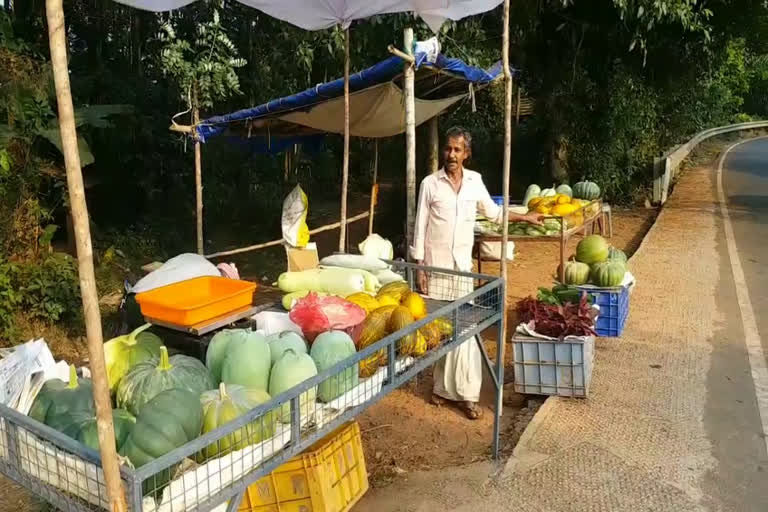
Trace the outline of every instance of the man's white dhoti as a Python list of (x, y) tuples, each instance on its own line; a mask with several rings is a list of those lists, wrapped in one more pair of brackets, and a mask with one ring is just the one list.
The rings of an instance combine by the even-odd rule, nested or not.
[[(466, 401), (475, 402), (479, 401), (482, 382), (482, 355), (474, 337), (468, 339), (458, 347), (449, 353), (434, 366), (433, 375), (433, 393), (443, 398), (454, 401)], [(451, 301), (456, 300), (472, 292), (474, 287), (472, 278), (456, 276), (445, 273), (432, 273), (428, 279), (428, 294), (432, 299)]]

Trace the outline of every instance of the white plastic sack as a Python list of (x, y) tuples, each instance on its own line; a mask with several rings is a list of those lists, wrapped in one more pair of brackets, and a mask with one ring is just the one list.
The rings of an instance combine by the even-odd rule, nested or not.
[[(501, 250), (502, 246), (501, 242), (481, 242), (479, 249), (481, 258), (485, 261), (501, 261)], [(514, 242), (509, 241), (507, 247), (507, 261), (514, 261), (514, 249), (515, 247)]]
[(199, 277), (208, 276), (221, 276), (220, 272), (218, 268), (202, 256), (197, 254), (188, 253), (184, 253), (168, 260), (156, 270), (141, 279), (131, 288), (130, 292), (135, 293), (139, 293), (148, 291), (175, 283)]
[(362, 255), (370, 257), (388, 260), (392, 260), (394, 255), (393, 244), (388, 240), (375, 233), (370, 235), (362, 242), (358, 246), (359, 249)]
[(306, 195), (298, 184), (288, 195), (284, 201), (282, 211), (282, 218), (281, 223), (283, 239), (289, 246), (302, 248), (306, 246), (309, 241), (309, 231), (306, 223), (306, 219), (308, 211), (308, 199)]

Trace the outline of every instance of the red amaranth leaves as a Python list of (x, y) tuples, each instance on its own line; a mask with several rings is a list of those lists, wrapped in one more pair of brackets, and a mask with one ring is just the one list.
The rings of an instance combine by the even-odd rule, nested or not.
[(520, 321), (527, 324), (533, 321), (533, 328), (536, 332), (546, 336), (562, 339), (567, 336), (585, 336), (596, 335), (594, 324), (597, 312), (588, 304), (586, 294), (583, 294), (578, 304), (568, 303), (564, 305), (553, 305), (543, 303), (532, 297), (528, 297), (518, 302), (516, 306), (516, 311)]

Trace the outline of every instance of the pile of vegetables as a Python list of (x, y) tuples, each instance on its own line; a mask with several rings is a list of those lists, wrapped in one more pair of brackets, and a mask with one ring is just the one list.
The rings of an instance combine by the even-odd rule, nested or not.
[(516, 312), (520, 321), (526, 324), (534, 331), (540, 334), (561, 340), (567, 336), (596, 336), (594, 328), (597, 312), (589, 303), (586, 294), (583, 294), (578, 302), (566, 302), (562, 304), (552, 304), (530, 297), (520, 300), (516, 306)]
[(576, 249), (576, 253), (571, 260), (565, 263), (564, 274), (564, 283), (568, 285), (581, 285), (590, 284), (601, 288), (621, 286), (627, 272), (627, 255), (622, 251), (609, 245), (607, 241), (599, 235), (589, 235), (580, 241)]
[(529, 211), (551, 216), (566, 218), (567, 227), (581, 226), (584, 221), (584, 214), (595, 215), (598, 211), (599, 205), (593, 201), (600, 198), (601, 192), (599, 186), (593, 182), (583, 181), (575, 184), (572, 188), (566, 184), (542, 190), (538, 185), (533, 184), (528, 187), (522, 205), (528, 207)]
[[(281, 288), (288, 293), (304, 293), (303, 297), (290, 299), (290, 318), (303, 328), (305, 336), (295, 332), (284, 332), (268, 336), (246, 329), (226, 329), (218, 332), (210, 341), (204, 363), (184, 355), (170, 355), (162, 340), (145, 325), (126, 335), (117, 337), (104, 344), (107, 377), (114, 400), (115, 448), (137, 468), (231, 421), (260, 405), (352, 357), (360, 350), (428, 315), (426, 302), (380, 259), (368, 256), (335, 255), (323, 260), (324, 267), (313, 271), (284, 273), (279, 280)], [(56, 379), (46, 382), (32, 405), (30, 416), (98, 451), (99, 447), (91, 380), (78, 378), (73, 366), (67, 383)], [(245, 426), (201, 450), (194, 458), (200, 463), (272, 437), (279, 423), (292, 422), (290, 402), (261, 415)], [(343, 369), (302, 393), (299, 404), (305, 416), (316, 401), (331, 402), (358, 386), (361, 378), (370, 377), (386, 360), (385, 350), (381, 350), (363, 362)], [(439, 318), (397, 341), (398, 356), (420, 356), (453, 334), (453, 325)], [(155, 490), (169, 481), (172, 470), (162, 477), (154, 480)], [(377, 275), (386, 277), (383, 286)]]

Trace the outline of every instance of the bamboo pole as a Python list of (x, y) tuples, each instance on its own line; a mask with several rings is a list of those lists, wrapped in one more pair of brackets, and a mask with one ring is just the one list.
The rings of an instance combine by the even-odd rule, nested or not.
[[(195, 179), (196, 213), (196, 229), (197, 253), (203, 256), (204, 252), (203, 225), (203, 209), (202, 186), (201, 153), (201, 146), (197, 134), (193, 131), (195, 144), (194, 149)], [(193, 125), (196, 126), (199, 122), (199, 114), (197, 88), (193, 87)]]
[(502, 224), (501, 269), (501, 276), (504, 292), (501, 298), (502, 312), (499, 346), (499, 352), (497, 356), (497, 371), (499, 379), (499, 387), (497, 394), (496, 415), (494, 419), (496, 431), (498, 430), (499, 417), (502, 411), (503, 393), (503, 377), (507, 335), (507, 293), (508, 263), (507, 259), (509, 215), (509, 193), (511, 158), (512, 89), (513, 85), (509, 62), (509, 30), (510, 0), (504, 0), (503, 19), (502, 62), (505, 85), (504, 132), (503, 173), (502, 195), (503, 199), (502, 208), (503, 220)]
[[(219, 257), (228, 256), (267, 248), (282, 245), (284, 241), (283, 238), (271, 241), (236, 249), (209, 254), (204, 256), (209, 259)], [(341, 224), (340, 222), (336, 222), (309, 231), (309, 234), (312, 235), (339, 228)], [(370, 212), (366, 211), (362, 213), (347, 219), (347, 225), (364, 219), (370, 217)]]
[(339, 252), (345, 252), (346, 242), (347, 206), (348, 172), (349, 170), (349, 141), (350, 137), (349, 130), (350, 113), (349, 96), (349, 79), (350, 57), (350, 38), (349, 27), (345, 31), (345, 50), (344, 73), (344, 133), (343, 156), (341, 202), (340, 225)]
[(100, 314), (95, 280), (89, 222), (79, 154), (67, 59), (67, 44), (62, 0), (46, 0), (46, 13), (51, 57), (58, 109), (59, 124), (67, 178), (67, 182), (76, 240), (79, 277), (93, 385), (93, 396), (96, 408), (98, 438), (106, 487), (112, 512), (125, 512), (127, 508), (119, 471), (119, 465), (115, 448), (111, 405), (105, 366)]
[(429, 120), (428, 125), (428, 143), (429, 147), (428, 168), (430, 173), (438, 172), (439, 168), (439, 132), (438, 115)]
[(369, 225), (368, 230), (369, 236), (373, 233), (374, 215), (378, 197), (378, 168), (379, 150), (378, 139), (374, 139), (374, 151), (373, 174), (370, 203), (369, 212)]
[[(406, 62), (404, 66), (405, 119), (406, 149), (406, 186), (407, 220), (406, 235), (408, 244), (412, 244), (415, 223), (416, 209), (416, 162), (415, 119), (415, 94), (414, 87), (415, 71), (412, 62)], [(404, 49), (406, 54), (413, 58), (413, 28), (404, 28)]]

